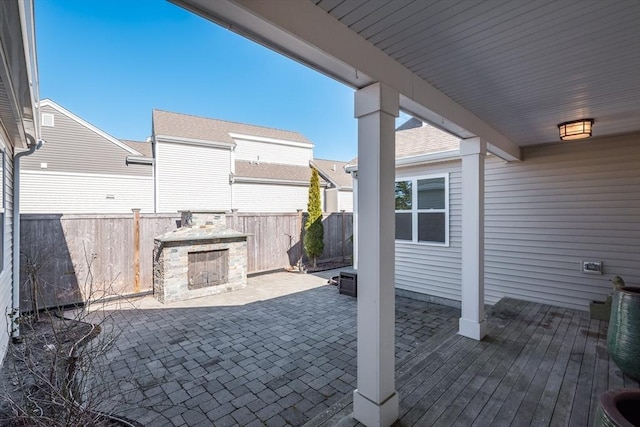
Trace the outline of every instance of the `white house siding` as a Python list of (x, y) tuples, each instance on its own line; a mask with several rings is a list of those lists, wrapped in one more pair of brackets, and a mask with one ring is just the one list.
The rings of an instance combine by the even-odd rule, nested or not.
[(338, 192), (338, 210), (344, 210), (347, 212), (353, 212), (353, 192), (351, 191), (342, 190)]
[[(633, 285), (640, 282), (640, 134), (526, 148), (523, 162), (507, 163), (494, 156), (487, 157), (485, 191), (485, 301), (491, 304), (506, 296), (584, 310), (591, 300), (604, 300), (611, 291), (610, 278), (617, 274)], [(397, 170), (398, 177), (446, 172), (450, 172), (450, 248), (396, 242), (396, 284), (399, 288), (460, 301), (461, 278), (460, 273), (461, 222), (460, 161), (439, 165), (426, 166), (409, 172)], [(581, 273), (579, 265), (584, 261), (603, 261), (604, 275), (592, 275)]]
[[(233, 207), (242, 212), (296, 212), (297, 209), (307, 210), (308, 196), (308, 186), (277, 185), (273, 184), (243, 183), (234, 183), (233, 188)], [(321, 200), (321, 206), (324, 206), (324, 200)], [(320, 198), (324, 199), (322, 190)]]
[[(62, 213), (66, 214), (77, 213), (130, 213), (132, 208), (140, 208), (142, 212), (153, 212), (153, 177), (121, 176), (86, 174), (52, 173), (21, 170), (21, 213)], [(53, 193), (57, 197), (50, 197)]]
[[(7, 351), (9, 343), (10, 319), (7, 314), (12, 312), (12, 289), (13, 237), (13, 160), (13, 151), (8, 145), (5, 150), (5, 180), (4, 193), (5, 201), (3, 243), (4, 252), (2, 270), (0, 273), (0, 313), (2, 313), (2, 320), (0, 320), (0, 328), (2, 328), (0, 334), (0, 366), (2, 366), (2, 362)], [(0, 129), (0, 140), (3, 139), (1, 133)], [(3, 141), (9, 141), (5, 137)]]
[(244, 139), (234, 139), (237, 145), (235, 151), (235, 158), (238, 160), (257, 161), (271, 163), (299, 165), (304, 166), (309, 166), (309, 161), (313, 159), (313, 153), (312, 148), (292, 146), (273, 143), (262, 141), (255, 141)]
[(436, 297), (459, 301), (461, 297), (461, 167), (460, 162), (449, 162), (425, 167), (416, 167), (397, 169), (395, 178), (408, 178), (423, 175), (449, 173), (449, 247), (396, 241), (396, 288), (431, 295)]
[(203, 210), (231, 210), (231, 193), (229, 181), (231, 154), (230, 149), (158, 142), (156, 148), (157, 212), (176, 212), (180, 210), (198, 209)]
[[(535, 147), (524, 150), (524, 162), (509, 165), (495, 158), (488, 161), (486, 167), (486, 185), (485, 276), (486, 298), (489, 303), (496, 303), (503, 295), (585, 310), (591, 300), (603, 300), (611, 291), (610, 277), (619, 273), (629, 283), (640, 283), (640, 135), (635, 135)], [(604, 276), (580, 273), (581, 260), (603, 261)]]

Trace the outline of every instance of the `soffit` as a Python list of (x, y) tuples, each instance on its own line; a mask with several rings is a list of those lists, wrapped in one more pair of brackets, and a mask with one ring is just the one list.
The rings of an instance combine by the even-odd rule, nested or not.
[(521, 146), (558, 141), (557, 123), (585, 117), (595, 118), (594, 137), (640, 131), (640, 33), (636, 30), (640, 17), (640, 2), (633, 0), (610, 2), (573, 0), (521, 2), (422, 1), (310, 0), (341, 23)]

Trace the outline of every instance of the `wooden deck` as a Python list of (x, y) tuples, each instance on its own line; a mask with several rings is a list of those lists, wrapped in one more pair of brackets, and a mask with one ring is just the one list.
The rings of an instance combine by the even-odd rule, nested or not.
[[(397, 426), (565, 426), (592, 426), (598, 395), (607, 390), (625, 387), (639, 387), (638, 383), (625, 376), (609, 358), (606, 345), (607, 322), (590, 319), (586, 312), (511, 299), (504, 299), (487, 311), (488, 336), (480, 342), (456, 335), (453, 329), (444, 330), (398, 364), (396, 385), (400, 398), (400, 419)], [(354, 426), (359, 425), (351, 416), (352, 409), (351, 396), (346, 396), (341, 401), (309, 422), (310, 426)]]

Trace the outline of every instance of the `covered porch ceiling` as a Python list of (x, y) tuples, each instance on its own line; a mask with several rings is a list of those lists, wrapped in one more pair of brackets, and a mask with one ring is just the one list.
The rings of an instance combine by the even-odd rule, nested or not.
[(481, 2), (422, 0), (418, 1), (338, 0), (290, 0), (268, 1), (236, 0), (170, 0), (184, 7), (357, 89), (380, 81), (400, 92), (402, 110), (463, 138), (478, 136), (486, 140), (490, 151), (508, 160), (520, 159), (520, 147), (559, 141), (557, 123), (583, 118), (595, 118), (594, 136), (599, 137), (640, 131), (640, 35), (636, 28), (640, 18), (640, 3), (634, 0), (610, 2), (569, 0), (530, 2)]

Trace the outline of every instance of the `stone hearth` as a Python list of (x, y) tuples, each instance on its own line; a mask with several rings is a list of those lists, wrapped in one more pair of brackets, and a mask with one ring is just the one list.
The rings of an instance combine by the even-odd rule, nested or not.
[(247, 235), (227, 228), (224, 212), (206, 212), (185, 211), (181, 213), (181, 228), (164, 234), (155, 238), (154, 253), (154, 296), (163, 303), (201, 297), (239, 289), (246, 286), (247, 264)]

